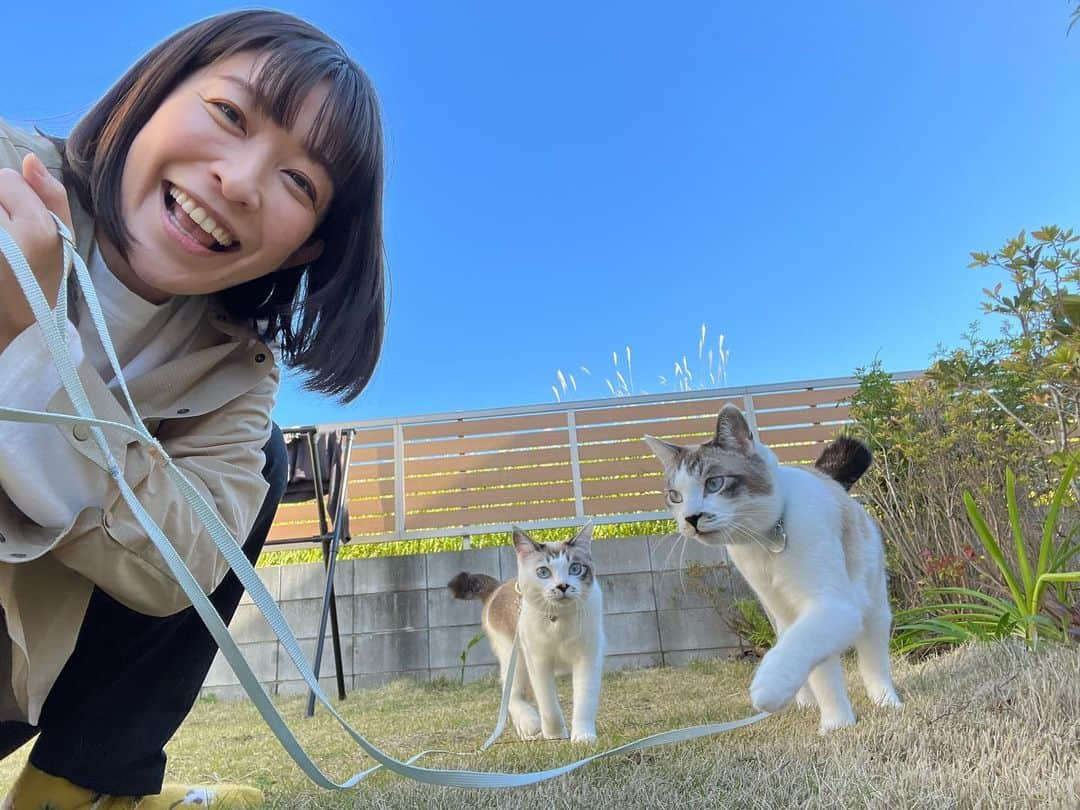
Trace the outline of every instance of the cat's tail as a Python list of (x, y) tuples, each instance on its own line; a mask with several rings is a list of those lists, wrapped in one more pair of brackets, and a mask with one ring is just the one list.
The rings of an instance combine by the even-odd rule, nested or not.
[(815, 467), (841, 484), (848, 491), (872, 464), (872, 453), (864, 443), (851, 437), (841, 436), (828, 444), (815, 463)]
[(469, 600), (480, 600), (486, 602), (499, 586), (501, 582), (490, 576), (482, 574), (472, 574), (463, 571), (457, 575), (448, 583), (448, 587), (456, 599)]

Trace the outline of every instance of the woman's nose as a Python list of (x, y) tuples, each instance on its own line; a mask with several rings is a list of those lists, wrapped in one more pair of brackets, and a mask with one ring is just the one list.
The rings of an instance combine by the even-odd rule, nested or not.
[(259, 186), (260, 171), (253, 161), (238, 155), (230, 159), (220, 161), (214, 168), (214, 173), (220, 187), (222, 195), (230, 202), (255, 210), (259, 208), (261, 201)]

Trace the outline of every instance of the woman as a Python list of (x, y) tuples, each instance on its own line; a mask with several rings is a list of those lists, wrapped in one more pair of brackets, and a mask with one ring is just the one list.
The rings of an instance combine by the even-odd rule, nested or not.
[[(384, 320), (382, 217), (383, 152), (377, 100), (368, 78), (332, 39), (301, 20), (271, 11), (243, 11), (201, 21), (169, 37), (140, 59), (80, 122), (66, 142), (0, 127), (0, 224), (19, 244), (47, 295), (69, 294), (68, 344), (96, 415), (129, 422), (113, 390), (112, 372), (76, 290), (58, 291), (62, 253), (50, 210), (71, 227), (100, 297), (121, 365), (139, 412), (162, 446), (215, 509), (252, 561), (259, 554), (285, 483), (284, 445), (270, 418), (282, 362), (306, 373), (308, 387), (351, 401), (369, 381), (381, 349)], [(213, 658), (216, 646), (105, 470), (102, 454), (86, 430), (0, 421), (0, 596), (8, 641), (0, 646), (0, 757), (38, 734), (29, 762), (3, 806), (13, 808), (137, 807), (143, 810), (227, 801), (230, 806), (259, 806), (262, 794), (252, 788), (217, 786), (208, 794), (185, 786), (162, 787), (165, 759), (162, 747), (187, 715)], [(228, 621), (242, 591), (200, 522), (147, 449), (123, 435), (107, 436), (125, 479)], [(72, 413), (46, 348), (9, 266), (0, 259), (0, 407)]]

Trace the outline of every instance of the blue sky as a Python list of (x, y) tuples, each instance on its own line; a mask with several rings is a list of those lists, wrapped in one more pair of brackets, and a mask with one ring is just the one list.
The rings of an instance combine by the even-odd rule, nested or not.
[[(878, 357), (890, 371), (922, 368), (938, 344), (956, 345), (967, 324), (979, 317), (980, 290), (996, 278), (966, 267), (969, 250), (993, 249), (1021, 229), (1051, 223), (1080, 227), (1080, 169), (1075, 158), (1080, 105), (1080, 32), (1064, 35), (1070, 4), (1057, 2), (871, 3), (860, 1), (809, 4), (691, 3), (367, 3), (295, 2), (281, 8), (308, 18), (334, 35), (371, 74), (381, 94), (388, 140), (387, 241), (392, 288), (389, 328), (378, 375), (360, 399), (346, 406), (300, 391), (295, 379), (285, 385), (276, 415), (284, 425), (552, 402), (557, 369), (576, 371), (582, 397), (604, 395), (614, 352), (631, 346), (635, 388), (655, 392), (685, 353), (694, 372), (701, 324), (730, 351), (726, 383), (744, 385), (844, 375)], [(142, 52), (180, 26), (235, 5), (213, 2), (53, 4), (9, 3), (0, 58), (0, 116), (61, 134)]]

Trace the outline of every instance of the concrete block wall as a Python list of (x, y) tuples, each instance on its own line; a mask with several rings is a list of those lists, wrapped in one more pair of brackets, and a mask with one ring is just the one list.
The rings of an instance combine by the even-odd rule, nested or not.
[[(336, 568), (335, 583), (346, 689), (374, 688), (401, 677), (461, 677), (461, 652), (480, 633), (480, 603), (454, 600), (445, 585), (462, 569), (508, 580), (516, 575), (516, 558), (510, 546), (495, 548), (340, 562)], [(730, 600), (736, 580), (723, 551), (669, 537), (656, 536), (597, 541), (593, 546), (594, 562), (605, 598), (606, 670), (680, 664), (696, 659), (737, 654), (740, 642), (723, 621), (717, 608)], [(310, 661), (314, 656), (325, 578), (321, 563), (258, 569), (259, 575), (278, 604)], [(260, 681), (271, 694), (295, 694), (307, 691), (300, 675), (247, 594), (229, 627)], [(235, 676), (219, 653), (205, 681), (203, 692), (227, 699), (244, 696)], [(485, 637), (469, 650), (464, 675), (469, 681), (497, 671), (496, 659)], [(328, 694), (336, 693), (333, 653), (328, 631), (319, 680)]]

